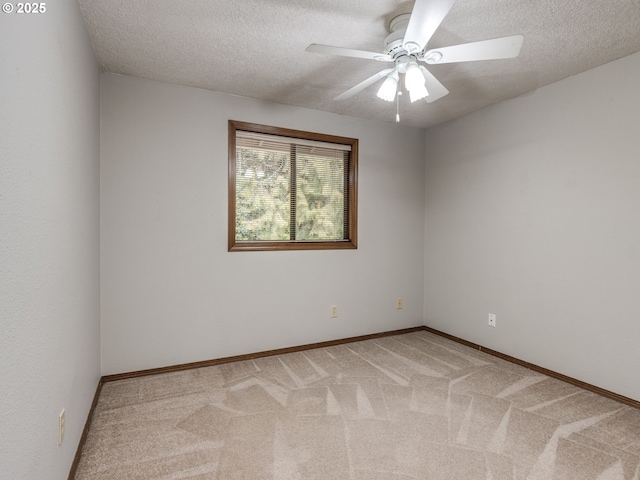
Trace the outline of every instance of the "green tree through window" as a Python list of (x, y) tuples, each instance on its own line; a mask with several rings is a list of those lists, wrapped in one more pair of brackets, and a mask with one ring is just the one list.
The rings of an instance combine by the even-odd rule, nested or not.
[(323, 249), (356, 248), (357, 140), (239, 122), (229, 121), (229, 250)]
[(290, 200), (290, 177), (291, 167), (290, 154), (283, 152), (268, 151), (252, 148), (236, 147), (236, 241), (281, 241), (289, 239)]

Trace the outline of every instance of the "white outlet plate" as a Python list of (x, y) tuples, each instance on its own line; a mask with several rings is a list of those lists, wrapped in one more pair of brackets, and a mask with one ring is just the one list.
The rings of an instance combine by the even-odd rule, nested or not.
[(491, 327), (496, 327), (496, 315), (491, 313), (489, 313), (488, 316), (488, 325)]
[(336, 305), (332, 305), (331, 308), (330, 313), (331, 311), (331, 318), (336, 318), (338, 315), (337, 311), (337, 307)]
[(65, 425), (65, 411), (63, 408), (59, 415), (59, 426), (58, 445), (61, 445), (64, 439)]
[(402, 297), (398, 297), (396, 301), (396, 309), (402, 309), (403, 307), (403, 299)]

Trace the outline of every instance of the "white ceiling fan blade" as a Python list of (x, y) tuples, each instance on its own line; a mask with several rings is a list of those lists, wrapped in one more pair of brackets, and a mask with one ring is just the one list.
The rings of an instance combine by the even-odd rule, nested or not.
[(426, 52), (420, 59), (429, 64), (436, 64), (498, 59), (514, 58), (519, 55), (523, 43), (524, 35), (516, 35), (512, 36), (446, 47), (433, 49)]
[(449, 92), (444, 85), (437, 80), (424, 66), (419, 66), (425, 78), (425, 86), (428, 92), (428, 96), (424, 98), (429, 104), (447, 95)]
[(393, 61), (392, 57), (383, 53), (378, 53), (332, 46), (317, 44), (312, 44), (307, 47), (306, 51), (309, 52), (350, 57), (356, 58), (369, 59), (381, 61)]
[(423, 50), (429, 40), (440, 25), (454, 4), (456, 0), (416, 0), (405, 34), (403, 41), (403, 46), (410, 54), (419, 52)]
[(385, 69), (379, 72), (360, 83), (336, 97), (334, 100), (342, 100), (348, 98), (352, 96), (371, 85), (388, 74), (392, 72), (395, 68), (388, 68), (390, 69)]

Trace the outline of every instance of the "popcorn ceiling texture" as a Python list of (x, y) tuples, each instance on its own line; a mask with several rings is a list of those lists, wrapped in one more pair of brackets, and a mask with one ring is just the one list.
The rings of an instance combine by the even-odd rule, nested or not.
[[(414, 3), (397, 0), (297, 0), (172, 1), (164, 0), (125, 2), (118, 0), (79, 0), (100, 66), (104, 71), (135, 76), (364, 118), (394, 122), (395, 105), (377, 99), (375, 85), (347, 100), (335, 102), (333, 98), (385, 67), (386, 63), (337, 57), (304, 52), (309, 43), (320, 43), (372, 51), (382, 51), (389, 22), (395, 15), (411, 12)], [(428, 66), (430, 70), (448, 89), (451, 94), (433, 103), (401, 103), (402, 122), (411, 126), (428, 127), (456, 118), (493, 103), (524, 94), (540, 87), (640, 51), (640, 0), (458, 0), (428, 45), (433, 48), (523, 33), (525, 39), (521, 55), (515, 59)], [(603, 85), (593, 95), (605, 95), (616, 85)]]

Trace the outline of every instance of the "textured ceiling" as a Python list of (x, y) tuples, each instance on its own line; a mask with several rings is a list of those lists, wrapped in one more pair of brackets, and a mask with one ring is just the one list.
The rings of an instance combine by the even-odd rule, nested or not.
[[(365, 118), (394, 122), (395, 105), (376, 98), (377, 84), (346, 100), (333, 101), (336, 96), (390, 64), (361, 59), (337, 57), (305, 52), (307, 45), (314, 43), (381, 52), (390, 20), (398, 14), (411, 12), (414, 1), (384, 0), (78, 0), (99, 62), (104, 71), (124, 74)], [(523, 33), (525, 40), (520, 56), (515, 59), (427, 66), (451, 93), (429, 105), (424, 100), (411, 104), (405, 94), (400, 105), (403, 125), (427, 127), (453, 119), (488, 105), (523, 94), (561, 79), (640, 51), (640, 0), (458, 0), (427, 46), (433, 48)], [(616, 85), (604, 85), (595, 95), (605, 94)]]

